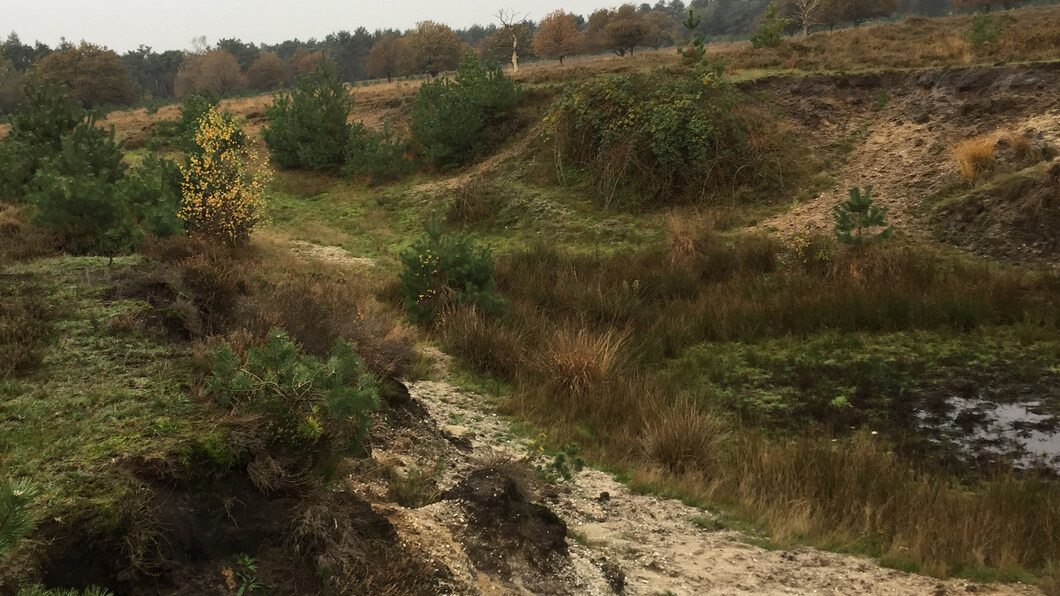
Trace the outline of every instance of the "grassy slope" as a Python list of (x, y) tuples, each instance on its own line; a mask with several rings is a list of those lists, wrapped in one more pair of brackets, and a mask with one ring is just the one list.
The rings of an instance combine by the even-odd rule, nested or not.
[[(207, 412), (187, 398), (187, 356), (160, 340), (143, 335), (128, 325), (143, 303), (103, 301), (100, 281), (114, 272), (103, 260), (63, 258), (29, 262), (6, 269), (5, 276), (30, 276), (56, 307), (56, 332), (40, 368), (26, 376), (0, 379), (0, 476), (28, 476), (44, 484), (41, 517), (76, 509), (80, 498), (115, 514), (111, 521), (121, 521), (123, 500), (135, 489), (116, 464), (128, 457), (154, 458), (178, 453), (208, 432)], [(547, 165), (515, 159), (502, 163), (482, 186), (462, 180), (454, 188), (439, 178), (422, 174), (388, 186), (370, 187), (311, 174), (281, 171), (272, 186), (271, 235), (343, 247), (355, 255), (376, 257), (383, 276), (397, 272), (396, 253), (410, 241), (428, 216), (450, 217), (455, 227), (465, 223), (502, 256), (522, 253), (528, 247), (544, 243), (558, 249), (587, 255), (667, 250), (668, 214), (660, 213), (624, 214), (605, 210), (592, 201), (586, 184), (557, 185), (549, 180)], [(1051, 327), (1025, 337), (1015, 326), (988, 327), (971, 336), (928, 327), (895, 334), (856, 331), (841, 335), (827, 328), (800, 334), (781, 333), (749, 343), (692, 342), (664, 361), (652, 360), (648, 366), (673, 378), (671, 390), (703, 390), (706, 380), (732, 393), (795, 399), (791, 382), (770, 375), (771, 370), (805, 362), (802, 345), (822, 346), (809, 366), (835, 367), (861, 350), (894, 354), (901, 362), (958, 353), (947, 374), (959, 374), (967, 353), (977, 353), (981, 338), (1000, 346), (1012, 363), (1029, 356), (1036, 374), (1048, 369), (1040, 354), (1052, 357), (1060, 337)], [(902, 31), (899, 24), (812, 38), (790, 50), (750, 54), (740, 46), (724, 48), (743, 77), (775, 73), (796, 65), (805, 71), (903, 67), (896, 55), (922, 66), (990, 62), (1024, 50), (1015, 40), (980, 55), (957, 43), (968, 18), (956, 17), (927, 24), (917, 21)], [(919, 568), (947, 557), (895, 558), (893, 546), (861, 545), (842, 532), (826, 533), (815, 523), (795, 524), (779, 520), (791, 510), (756, 508), (736, 493), (712, 492), (683, 476), (661, 475), (599, 435), (592, 420), (558, 419), (517, 403), (514, 407), (561, 440), (573, 438), (588, 442), (593, 454), (634, 472), (642, 485), (696, 499), (712, 498), (772, 529), (776, 535), (795, 536), (820, 544), (891, 556), (894, 562)], [(638, 54), (637, 63), (604, 58), (570, 62), (560, 69), (541, 65), (524, 69), (521, 78), (535, 85), (606, 70), (627, 70), (657, 63), (660, 58)], [(408, 97), (410, 89), (397, 87), (395, 92), (367, 90), (357, 116), (375, 123), (395, 113), (386, 100), (394, 93)], [(908, 46), (907, 34), (918, 27), (935, 27), (932, 41), (918, 58), (886, 48)], [(713, 376), (701, 360), (714, 353), (742, 364)], [(756, 212), (707, 214), (728, 220), (723, 229), (758, 219)], [(467, 198), (489, 213), (479, 219), (449, 205)], [(849, 52), (858, 35), (875, 39), (879, 52)], [(245, 114), (260, 110), (265, 98), (235, 102), (231, 107)], [(1046, 13), (1026, 13), (1027, 18), (1049, 24), (1056, 9), (1037, 9)], [(1056, 46), (1043, 43), (1034, 58), (1054, 58)], [(141, 127), (138, 117), (111, 120), (121, 126)], [(930, 564), (925, 568), (936, 573), (955, 572), (955, 568)], [(1014, 562), (1004, 576), (1026, 578)], [(695, 210), (679, 209), (679, 217), (689, 218)], [(13, 283), (10, 277), (0, 277), (0, 286)]]
[(42, 496), (34, 503), (36, 519), (52, 520), (61, 525), (106, 534), (128, 523), (146, 494), (138, 492), (139, 484), (122, 466), (136, 460), (180, 460), (195, 442), (210, 431), (209, 412), (189, 399), (190, 374), (187, 354), (162, 338), (143, 331), (136, 321), (149, 306), (139, 301), (105, 299), (106, 283), (135, 259), (122, 258), (109, 265), (107, 259), (60, 257), (9, 266), (0, 275), (0, 296), (10, 297), (13, 287), (31, 279), (35, 291), (46, 298), (52, 316), (53, 334), (44, 342), (42, 363), (34, 370), (0, 380), (0, 476), (29, 479), (40, 487)]

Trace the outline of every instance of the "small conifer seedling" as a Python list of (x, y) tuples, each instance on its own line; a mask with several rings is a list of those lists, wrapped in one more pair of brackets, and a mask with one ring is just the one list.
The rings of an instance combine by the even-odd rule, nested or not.
[(873, 244), (887, 239), (893, 231), (893, 226), (888, 225), (886, 221), (887, 207), (881, 208), (874, 205), (871, 195), (872, 186), (868, 185), (863, 191), (857, 186), (849, 188), (850, 198), (837, 205), (833, 209), (833, 218), (835, 222), (834, 231), (836, 238), (839, 242), (850, 245)]

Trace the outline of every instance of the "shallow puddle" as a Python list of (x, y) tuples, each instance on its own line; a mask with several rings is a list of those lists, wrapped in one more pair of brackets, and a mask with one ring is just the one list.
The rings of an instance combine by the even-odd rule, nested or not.
[(947, 400), (947, 407), (943, 413), (930, 414), (922, 413), (920, 417), (923, 426), (944, 440), (952, 441), (969, 454), (982, 461), (1010, 460), (1018, 467), (1047, 467), (1060, 473), (1060, 416), (1048, 413), (1040, 402), (1029, 402), (1000, 404), (981, 399), (954, 398)]

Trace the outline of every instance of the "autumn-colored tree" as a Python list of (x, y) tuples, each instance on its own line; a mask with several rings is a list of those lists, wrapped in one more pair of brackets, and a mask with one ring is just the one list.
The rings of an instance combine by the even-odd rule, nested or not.
[(649, 24), (650, 28), (648, 33), (644, 40), (644, 45), (657, 49), (663, 45), (673, 45), (680, 41), (680, 35), (677, 22), (665, 12), (653, 10), (643, 15), (643, 19)]
[(610, 14), (605, 30), (606, 38), (608, 42), (607, 49), (622, 57), (627, 51), (632, 55), (634, 48), (650, 44), (653, 30), (653, 26), (645, 19), (643, 14), (639, 13), (633, 4), (624, 4)]
[(366, 73), (370, 76), (378, 78), (386, 77), (389, 83), (395, 77), (404, 75), (411, 71), (413, 64), (411, 51), (405, 38), (395, 34), (387, 34), (374, 44), (368, 54), (365, 65)]
[(583, 51), (585, 42), (584, 34), (578, 30), (575, 24), (575, 16), (560, 10), (556, 10), (545, 17), (541, 22), (537, 32), (533, 39), (533, 50), (539, 57), (559, 60), (561, 65), (564, 58), (576, 55)]
[(263, 52), (254, 62), (247, 71), (246, 75), (251, 88), (262, 91), (274, 89), (283, 83), (285, 79), (285, 67), (282, 60), (273, 52)]
[(213, 50), (202, 54), (191, 54), (187, 55), (178, 72), (174, 83), (176, 97), (182, 98), (188, 95), (200, 93), (207, 90), (224, 95), (246, 86), (246, 78), (242, 73), (236, 58), (229, 52), (222, 50)]
[(446, 25), (428, 21), (417, 23), (417, 27), (406, 35), (406, 39), (412, 52), (414, 72), (424, 73), (436, 76), (443, 71), (456, 69), (459, 65), (466, 44)]
[(611, 11), (607, 9), (599, 9), (590, 14), (587, 23), (585, 34), (585, 45), (587, 50), (592, 53), (601, 52), (609, 49), (609, 41), (606, 29), (611, 19)]
[(82, 42), (79, 46), (47, 55), (35, 66), (35, 71), (42, 79), (69, 87), (71, 98), (79, 102), (86, 108), (109, 104), (129, 104), (137, 99), (138, 93), (129, 79), (124, 65), (117, 53), (97, 45)]
[(301, 78), (314, 72), (317, 68), (324, 60), (324, 55), (321, 51), (310, 52), (303, 47), (299, 47), (290, 58), (287, 65), (287, 79), (289, 83), (295, 83)]

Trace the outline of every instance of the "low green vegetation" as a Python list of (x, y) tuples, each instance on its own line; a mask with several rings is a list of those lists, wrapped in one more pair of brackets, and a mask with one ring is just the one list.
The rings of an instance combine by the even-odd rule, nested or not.
[(347, 120), (354, 101), (343, 82), (339, 79), (333, 65), (324, 62), (311, 76), (303, 77), (294, 91), (278, 93), (266, 111), (270, 124), (262, 132), (262, 137), (269, 149), (273, 162), (283, 169), (302, 168), (318, 171), (338, 172), (345, 160), (346, 147), (354, 128)]
[(482, 156), (485, 151), (496, 147), (513, 132), (506, 124), (509, 113), (520, 102), (523, 93), (521, 87), (504, 74), (499, 66), (485, 67), (471, 52), (465, 54), (453, 80), (443, 79), (425, 82), (421, 85), (411, 112), (409, 125), (417, 153), (431, 166), (441, 169), (448, 169), (469, 163), (472, 159)]
[(413, 318), (420, 322), (431, 322), (452, 306), (462, 305), (477, 308), (487, 313), (496, 313), (503, 309), (504, 301), (496, 294), (493, 276), (493, 255), (487, 247), (477, 246), (467, 233), (445, 233), (439, 221), (428, 222), (424, 235), (415, 241), (401, 256), (404, 268), (399, 276), (405, 307)]
[[(40, 519), (120, 541), (132, 575), (155, 573), (162, 525), (152, 514), (150, 477), (191, 484), (242, 476), (261, 493), (299, 500), (297, 537), (313, 547), (309, 574), (337, 586), (364, 579), (337, 533), (350, 534), (338, 480), (365, 451), (369, 420), (386, 420), (389, 380), (424, 373), (412, 347), (426, 336), (456, 358), (451, 379), (503, 390), (501, 408), (548, 433), (532, 444), (532, 464), (548, 483), (572, 479), (587, 459), (619, 468), (633, 485), (721, 510), (732, 523), (768, 531), (767, 547), (799, 541), (876, 556), (896, 566), (933, 574), (1056, 582), (1060, 487), (1047, 469), (1024, 469), (968, 450), (954, 429), (930, 427), (955, 398), (1012, 404), (1033, 393), (1046, 415), (1060, 416), (1060, 276), (1051, 270), (1000, 265), (895, 233), (866, 186), (835, 207), (832, 234), (798, 233), (789, 238), (744, 228), (823, 187), (819, 150), (845, 161), (867, 129), (819, 149), (792, 131), (768, 97), (736, 88), (693, 35), (678, 66), (594, 75), (563, 86), (521, 84), (466, 54), (454, 78), (425, 81), (401, 122), (385, 121), (380, 131), (350, 122), (352, 92), (326, 67), (274, 100), (263, 137), (278, 171), (273, 180), (251, 155), (255, 139), (211, 97), (189, 96), (180, 119), (155, 131), (158, 144), (185, 152), (184, 169), (150, 152), (131, 170), (119, 143), (54, 88), (34, 91), (0, 146), (0, 232), (0, 338), (0, 550), (25, 565), (0, 577), (31, 586), (53, 528), (30, 529)], [(378, 469), (391, 500), (417, 507), (435, 498), (440, 471), (398, 471)], [(223, 553), (235, 592), (263, 590), (270, 553), (244, 550)], [(342, 247), (372, 263), (326, 263), (292, 254), (290, 240)], [(784, 23), (772, 5), (755, 44), (763, 55), (778, 44)], [(1034, 189), (1054, 180), (1044, 166)], [(715, 530), (720, 523), (698, 518), (691, 522)]]

